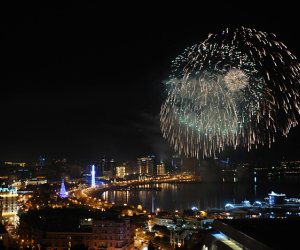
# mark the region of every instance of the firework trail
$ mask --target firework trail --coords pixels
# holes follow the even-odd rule
[[[241,27],[234,30],[225,29],[221,34],[210,34],[206,40],[200,44],[188,48],[172,62],[172,68],[170,77],[166,84],[168,95],[161,109],[160,115],[161,127],[163,135],[170,143],[176,151],[187,156],[198,157],[210,157],[223,150],[225,146],[231,146],[235,148],[240,145],[249,149],[260,144],[266,144],[270,147],[277,133],[287,136],[291,128],[298,124],[300,101],[299,97],[300,91],[300,65],[296,58],[282,42],[278,41],[275,35],[248,28]]]

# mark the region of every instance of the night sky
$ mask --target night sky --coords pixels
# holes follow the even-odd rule
[[[292,11],[296,6],[228,6],[200,6],[183,4],[176,6],[146,5],[134,6],[114,4],[92,5],[87,4],[81,5],[37,6],[27,2],[17,6],[13,5],[2,9],[1,18],[1,59],[2,63],[0,101],[1,120],[0,145],[0,161],[35,161],[39,155],[44,155],[48,158],[89,159],[93,160],[106,155],[121,161],[152,154],[165,158],[173,152],[161,135],[158,116],[160,108],[165,96],[163,83],[169,75],[171,61],[187,47],[204,40],[208,34],[222,31],[225,27],[236,27],[241,25],[276,34],[299,59],[300,55],[300,41],[297,15]],[[294,159],[298,158],[300,128],[291,130],[289,138],[279,138],[271,149],[261,148],[248,153],[244,150],[227,150],[220,156],[243,160],[256,159]]]

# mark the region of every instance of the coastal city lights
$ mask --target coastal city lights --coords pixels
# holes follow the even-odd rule
[[[300,70],[300,38],[298,34],[299,8],[287,3],[240,3],[200,1],[194,3],[136,2],[132,1],[110,2],[52,3],[24,1],[18,3],[7,1],[1,15],[1,69],[0,192],[0,250],[137,250],[296,249],[299,244],[300,198]]]
[[[153,245],[157,248],[166,249],[178,247],[183,248],[189,245],[201,244],[201,240],[190,240],[201,235],[209,235],[215,225],[213,221],[221,219],[285,219],[300,218],[300,198],[293,195],[276,192],[272,188],[277,188],[271,180],[288,176],[297,178],[300,174],[300,161],[284,161],[265,167],[260,167],[247,163],[234,163],[217,159],[210,162],[209,168],[216,167],[216,176],[212,180],[209,173],[205,174],[205,168],[199,165],[201,171],[186,171],[186,162],[180,160],[181,166],[174,164],[168,167],[163,175],[157,168],[162,162],[156,162],[153,157],[144,157],[153,161],[145,168],[139,165],[143,164],[138,157],[135,165],[127,165],[125,178],[117,178],[116,173],[113,169],[117,164],[107,168],[107,176],[98,174],[103,166],[97,164],[82,166],[81,174],[71,177],[72,169],[72,163],[64,162],[64,169],[65,177],[61,180],[52,176],[53,165],[47,163],[43,166],[27,164],[26,169],[18,164],[13,166],[3,163],[2,167],[11,169],[18,174],[13,176],[8,174],[7,179],[2,179],[7,183],[7,187],[1,188],[0,196],[2,200],[2,223],[7,229],[8,235],[19,245],[25,247],[38,247],[39,244],[64,246],[71,245],[78,245],[75,235],[81,234],[88,246],[95,244],[88,238],[98,235],[97,245],[106,246],[112,244],[116,246],[125,244],[130,248],[141,249]],[[128,234],[121,236],[117,242],[115,236],[111,235],[111,240],[104,240],[111,234],[97,234],[97,228],[103,224],[112,230],[128,230]],[[246,185],[253,190],[243,197],[243,192],[237,193],[233,185],[242,187]],[[41,230],[47,234],[42,237],[31,236],[27,234],[28,230]],[[265,193],[259,193],[256,187],[264,184],[268,180],[270,190],[264,189]],[[223,193],[217,193],[211,189],[211,185],[223,188]],[[124,224],[111,224],[117,217]],[[67,220],[74,225],[73,229],[68,225],[62,222]],[[38,223],[42,219],[49,226],[45,227]],[[190,194],[190,190],[197,187],[198,193]],[[211,190],[209,199],[206,193],[207,189]],[[58,168],[55,176],[59,176],[60,168]],[[226,192],[230,192],[232,196],[225,196]],[[52,227],[52,223],[57,223],[58,227]],[[220,240],[216,234],[212,234],[214,238]],[[141,173],[136,174],[136,169],[140,169]],[[188,194],[189,202],[184,201]],[[41,172],[45,173],[43,177],[39,176]],[[90,227],[89,234],[84,233]],[[25,177],[24,170],[29,174]],[[179,159],[175,154],[173,158]],[[29,173],[35,173],[35,177]]]

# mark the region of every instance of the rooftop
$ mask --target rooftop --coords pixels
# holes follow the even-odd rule
[[[26,214],[23,214],[20,219],[26,222],[36,228],[50,232],[73,232],[84,231],[86,232],[91,231],[91,228],[85,228],[79,227],[80,219],[85,218],[91,218],[95,220],[108,220],[121,221],[118,217],[117,213],[112,211],[98,212],[93,212],[83,208],[59,208],[57,209],[50,209],[34,210],[30,211]]]
[[[300,218],[276,219],[260,219],[223,219],[215,220],[213,224],[213,228],[221,232],[236,241],[240,243],[244,246],[250,249],[286,249],[288,245],[294,245],[298,244],[299,240],[299,234],[297,229],[300,224]]]

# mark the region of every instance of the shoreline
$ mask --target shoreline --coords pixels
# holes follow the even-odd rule
[[[198,178],[196,178],[192,180],[178,180],[158,181],[144,182],[132,183],[113,185],[106,187],[100,188],[102,187],[96,187],[98,188],[89,191],[88,194],[89,195],[93,197],[96,192],[98,197],[99,194],[101,196],[104,192],[109,191],[129,191],[150,190],[154,190],[158,191],[162,190],[162,187],[155,187],[156,185],[163,184],[178,184],[187,183],[185,184],[192,183],[199,183],[203,182]]]

